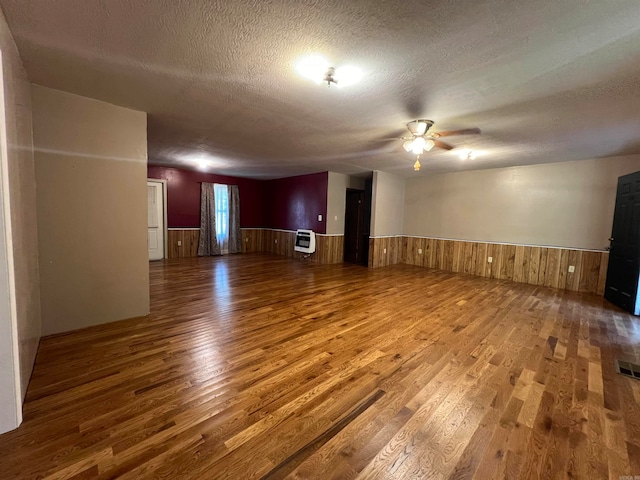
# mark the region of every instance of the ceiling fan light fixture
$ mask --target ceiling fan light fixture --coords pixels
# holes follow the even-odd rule
[[[413,140],[408,140],[403,143],[403,147],[406,152],[411,152],[413,149]]]
[[[416,157],[416,162],[413,167],[417,172],[420,168],[419,156],[430,151],[435,147],[444,150],[451,150],[455,147],[439,139],[441,137],[478,134],[482,133],[479,128],[468,128],[466,129],[428,133],[430,129],[434,124],[433,120],[423,119],[417,119],[407,123],[406,126],[412,136],[401,137],[404,141],[402,145],[405,151],[413,153]],[[482,152],[466,149],[459,151],[462,160],[473,160]]]
[[[412,153],[419,155],[423,153],[425,149],[426,143],[426,141],[424,137],[417,137],[413,140],[412,149]]]
[[[435,142],[431,139],[427,139],[425,142],[424,150],[428,152],[429,151],[435,146]]]

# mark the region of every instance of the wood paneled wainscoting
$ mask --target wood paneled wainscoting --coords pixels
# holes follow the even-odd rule
[[[375,268],[404,263],[402,258],[403,246],[405,237],[399,236],[386,236],[382,237],[370,237],[369,242],[369,253],[368,266],[371,268]]]
[[[608,252],[551,247],[546,247],[439,239],[419,237],[394,236],[392,237],[371,237],[370,242],[369,267],[375,268],[402,263],[453,272],[465,273],[483,277],[501,279],[574,291],[603,294],[605,285],[608,260]],[[569,266],[574,266],[574,272],[569,272]]]
[[[199,240],[199,229],[190,228],[186,229],[168,229],[168,259],[179,258],[197,257],[197,253]]]
[[[250,253],[271,253],[292,258],[299,258],[303,255],[294,251],[295,239],[295,232],[287,230],[265,229],[242,229],[243,241],[243,252]],[[309,257],[312,262],[322,264],[335,264],[343,262],[344,242],[344,235],[325,235],[316,233],[316,252]]]
[[[374,268],[403,263],[454,272],[576,291],[603,294],[605,284],[609,252],[560,248],[464,241],[420,237],[391,236],[370,238],[369,267]],[[270,253],[299,259],[300,254],[294,251],[295,232],[284,230],[242,228],[243,253]],[[316,234],[316,253],[309,258],[313,262],[323,264],[334,264],[343,262],[344,237],[340,235],[328,235]],[[197,257],[199,229],[170,229],[169,234],[169,258]],[[574,266],[574,272],[569,272],[569,266]],[[493,262],[488,262],[490,256]]]
[[[241,228],[242,236],[243,253],[271,253],[292,258],[300,258],[301,254],[294,251],[295,231],[255,228]],[[170,229],[168,237],[168,259],[176,258],[197,257],[197,253],[199,238],[199,229]],[[344,240],[343,235],[330,235],[316,234],[316,252],[309,257],[312,262],[323,264],[334,264],[343,262]]]
[[[242,253],[256,253],[265,252],[264,241],[265,234],[264,236],[265,229],[256,229],[244,228],[241,229],[242,237]]]
[[[416,237],[403,237],[402,263],[443,270],[537,285],[574,291],[603,294],[605,284],[608,260],[608,252],[560,248],[437,239]],[[569,272],[569,266],[574,266],[574,272]],[[487,261],[491,256],[492,262]]]
[[[316,252],[311,260],[320,264],[337,264],[343,262],[344,254],[344,235],[316,235]]]

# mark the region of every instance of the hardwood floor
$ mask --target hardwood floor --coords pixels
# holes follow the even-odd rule
[[[402,265],[373,270],[351,265],[317,265],[274,256],[250,254],[219,258],[179,259],[151,264],[152,312],[149,317],[119,322],[43,339],[24,408],[25,420],[21,428],[0,437],[0,478],[176,478],[423,479],[618,478],[623,475],[640,475],[640,382],[614,373],[614,358],[640,362],[640,321],[607,304],[602,297]]]

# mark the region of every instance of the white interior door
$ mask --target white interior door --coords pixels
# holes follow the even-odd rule
[[[149,260],[160,260],[164,258],[164,233],[165,229],[164,222],[164,209],[163,184],[160,182],[147,181],[148,219],[148,244]]]

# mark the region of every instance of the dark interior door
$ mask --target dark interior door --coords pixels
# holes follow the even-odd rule
[[[629,312],[638,315],[640,308],[638,300],[638,277],[640,270],[640,171],[626,176],[619,177],[618,182],[613,224],[605,293],[605,298]]]
[[[345,218],[344,253],[344,261],[346,262],[362,264],[366,262],[366,253],[363,248],[362,241],[364,230],[364,214],[365,192],[361,190],[347,189],[346,195]]]

